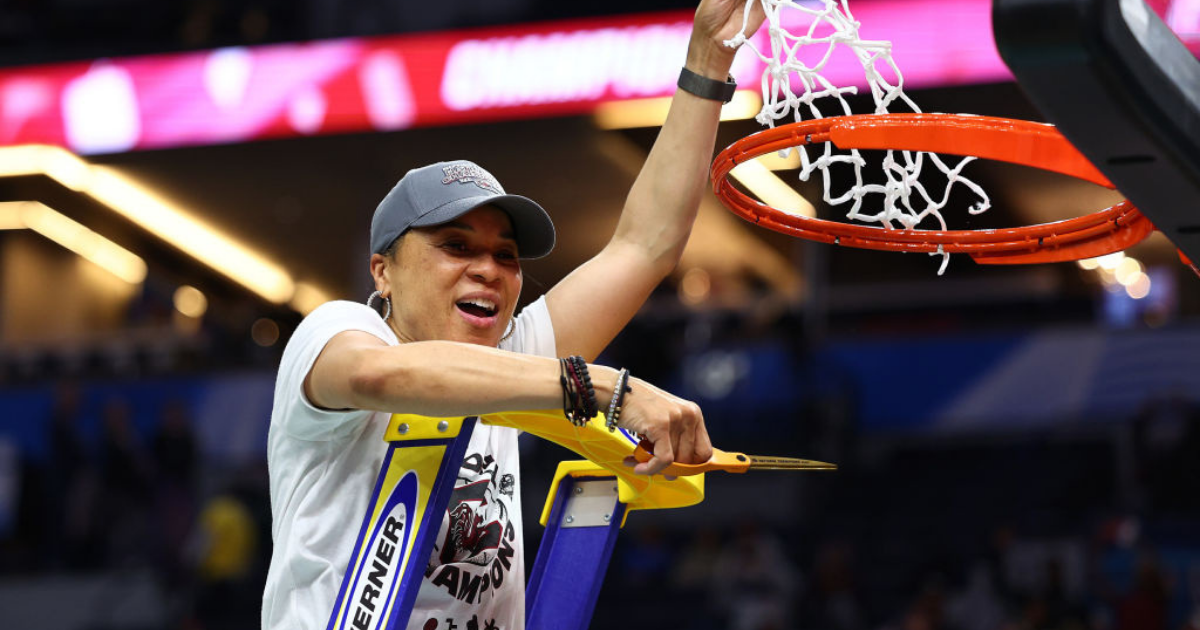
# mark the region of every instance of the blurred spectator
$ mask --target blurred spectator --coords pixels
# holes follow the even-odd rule
[[[1193,563],[1188,568],[1187,573],[1186,584],[1187,600],[1185,605],[1186,609],[1186,614],[1182,630],[1200,630],[1200,563]]]
[[[712,582],[721,547],[719,533],[714,527],[700,526],[692,533],[691,540],[679,555],[671,571],[670,579],[672,587],[683,593],[699,594]]]
[[[256,562],[259,556],[259,537],[253,511],[241,498],[232,493],[225,493],[211,499],[200,512],[193,547],[196,554],[196,569],[195,624],[204,629],[236,630],[258,628],[260,623],[258,615],[263,585],[256,580]]]
[[[665,582],[671,565],[672,551],[667,544],[662,529],[652,523],[637,529],[633,534],[633,540],[622,549],[621,564],[624,571],[626,586],[633,587],[654,585]]]
[[[1168,601],[1169,593],[1167,579],[1155,555],[1151,552],[1144,550],[1138,557],[1132,588],[1121,599],[1117,607],[1117,621],[1116,630],[1167,630]]]
[[[163,405],[160,421],[153,442],[153,450],[158,483],[174,489],[184,489],[191,492],[195,480],[197,457],[195,440],[187,410],[182,401],[173,400]]]
[[[45,493],[40,491],[37,480],[38,476],[33,466],[5,436],[0,435],[0,575],[28,570],[29,566],[48,545],[41,517],[46,513],[48,509],[36,499]]]
[[[718,559],[712,584],[712,600],[726,616],[728,630],[779,630],[790,626],[789,620],[793,618],[793,605],[800,580],[798,573],[785,554],[784,548],[774,536],[763,531],[756,521],[747,520],[739,524],[733,538],[723,549]]]
[[[714,617],[712,607],[708,597],[708,589],[715,578],[715,572],[721,549],[721,534],[715,527],[701,525],[690,533],[690,540],[677,556],[670,570],[670,590],[684,605],[677,609],[686,612],[677,619],[681,629],[696,630],[725,630]]]
[[[65,380],[56,387],[54,405],[49,419],[48,490],[46,494],[50,507],[45,533],[49,540],[47,557],[50,567],[69,569],[93,569],[102,562],[98,540],[100,526],[96,518],[100,492],[98,470],[80,432],[79,421],[81,405],[81,392],[75,383]]]
[[[1155,480],[1156,486],[1162,495],[1161,506],[1176,514],[1193,516],[1200,515],[1200,434],[1200,406],[1194,406],[1179,409],[1181,424],[1178,431],[1178,435],[1166,457],[1166,474]]]
[[[945,613],[945,595],[940,579],[933,578],[926,581],[917,596],[905,612],[898,626],[894,630],[947,630],[952,626],[948,625]]]
[[[248,576],[253,564],[257,543],[256,530],[250,510],[237,497],[223,495],[214,498],[206,505],[200,515],[198,525],[203,540],[199,563],[199,571],[201,578],[210,583],[237,581]]]
[[[947,620],[952,626],[966,630],[997,630],[1003,627],[1007,619],[1006,607],[995,587],[992,574],[985,565],[980,564],[972,568],[963,590],[950,599],[946,606]]]
[[[156,475],[156,506],[157,510],[156,527],[161,538],[163,572],[168,584],[178,584],[182,579],[183,549],[195,515],[195,482],[197,462],[197,452],[191,424],[183,401],[173,400],[164,405],[161,418],[153,442],[153,451]]]
[[[826,542],[818,549],[810,588],[802,618],[813,626],[830,630],[858,630],[866,626],[853,573],[853,548],[848,541]]]
[[[1061,559],[1055,556],[1047,556],[1044,561],[1040,584],[1037,589],[1028,595],[1020,611],[1020,617],[1016,622],[1016,628],[1023,630],[1073,630],[1086,628],[1088,623],[1084,611],[1069,598]]]
[[[1010,576],[1015,535],[1011,526],[1005,524],[997,526],[993,529],[985,562],[989,573],[991,584],[1003,604],[1010,608],[1016,604],[1019,598],[1015,588],[1012,584]]]
[[[1045,628],[1053,629],[1062,628],[1075,628],[1083,625],[1083,613],[1076,604],[1068,597],[1062,562],[1060,558],[1052,556],[1046,559],[1042,586],[1036,598],[1043,604],[1045,611]]]
[[[103,527],[109,566],[120,566],[128,562],[149,561],[146,540],[152,540],[149,515],[151,491],[151,462],[132,425],[128,403],[120,399],[112,399],[106,403],[102,415],[101,464],[102,491],[99,511]]]
[[[1150,508],[1156,513],[1197,515],[1200,511],[1200,460],[1195,456],[1200,450],[1200,408],[1190,404],[1187,398],[1177,393],[1165,398],[1148,402],[1132,421],[1131,434],[1135,456],[1136,491],[1141,502],[1136,505]]]

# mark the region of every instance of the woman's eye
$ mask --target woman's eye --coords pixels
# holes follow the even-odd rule
[[[466,251],[467,247],[464,243],[457,241],[450,241],[443,244],[443,247],[448,250],[456,252],[461,252]]]

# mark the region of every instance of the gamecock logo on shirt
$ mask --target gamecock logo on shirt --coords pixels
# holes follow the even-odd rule
[[[486,496],[489,480],[483,480],[456,488],[451,498],[446,538],[441,546],[440,563],[466,562],[482,566],[490,562],[500,544],[503,527],[497,507],[488,503]]]

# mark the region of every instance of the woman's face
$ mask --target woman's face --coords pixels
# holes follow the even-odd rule
[[[506,213],[491,206],[482,206],[446,224],[424,228],[414,228],[401,238],[393,259],[389,261],[381,255],[373,255],[371,266],[377,289],[392,300],[392,315],[389,323],[402,341],[446,340],[497,346],[513,314],[522,285],[522,275],[511,221]]]

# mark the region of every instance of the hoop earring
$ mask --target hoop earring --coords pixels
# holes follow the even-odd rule
[[[367,306],[378,312],[378,309],[373,305],[373,301],[378,297],[386,308],[382,316],[383,320],[388,320],[390,316],[392,308],[390,298],[383,297],[381,291],[375,290],[368,298],[366,302]]]
[[[499,343],[506,341],[512,336],[515,331],[515,324],[513,320],[514,319],[510,319],[505,333],[502,337]]]

